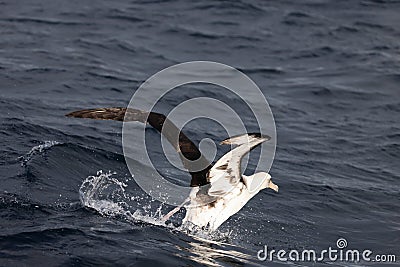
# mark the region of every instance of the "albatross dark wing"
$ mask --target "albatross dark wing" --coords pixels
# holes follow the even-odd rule
[[[101,120],[109,120],[124,121],[125,115],[127,121],[137,121],[145,123],[146,118],[149,112],[134,109],[130,109],[119,107],[114,107],[110,108],[104,108],[88,109],[75,111],[70,113],[66,114],[67,117],[86,118]]]
[[[148,112],[135,109],[116,107],[111,108],[103,108],[89,109],[76,111],[66,114],[67,117],[86,118],[101,120],[131,121],[135,121],[149,124],[165,136],[170,143],[177,151],[185,168],[188,170],[192,177],[191,182],[191,186],[200,186],[208,184],[209,182],[207,178],[208,172],[212,166],[202,154],[194,143],[171,122],[165,115],[153,112]],[[178,141],[176,137],[180,136]]]

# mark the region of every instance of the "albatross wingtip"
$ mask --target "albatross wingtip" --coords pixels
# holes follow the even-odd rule
[[[64,116],[71,117],[80,118],[84,118],[100,120],[112,120],[123,121],[126,112],[126,108],[116,107],[112,107],[110,108],[101,108],[87,109],[74,111],[67,114]]]
[[[67,117],[78,117],[76,116],[77,112],[78,111],[73,111],[75,112],[70,112],[64,115]]]

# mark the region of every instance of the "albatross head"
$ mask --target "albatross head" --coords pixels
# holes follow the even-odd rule
[[[272,182],[270,174],[269,174],[265,172],[260,172],[250,176],[246,177],[246,185],[249,191],[252,192],[257,192],[263,189],[268,188],[269,188],[277,192],[278,192],[279,187],[275,184]]]
[[[264,179],[261,189],[269,188],[277,192],[278,192],[279,188],[277,185],[272,182],[271,175],[268,173],[264,172],[261,172],[256,174],[257,175],[261,175],[265,178]]]

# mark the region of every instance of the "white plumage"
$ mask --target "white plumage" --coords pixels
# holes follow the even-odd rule
[[[209,175],[210,186],[206,194],[209,197],[204,197],[204,193],[202,193],[199,187],[193,188],[189,197],[189,204],[185,206],[186,210],[186,215],[183,220],[183,224],[191,223],[195,225],[212,231],[216,229],[230,217],[236,213],[254,196],[262,189],[270,188],[278,192],[278,186],[271,181],[271,177],[268,173],[262,172],[249,176],[242,175],[241,170],[241,159],[254,147],[270,139],[268,136],[262,136],[258,134],[247,134],[223,140],[220,144],[227,144],[238,145],[233,149],[222,157],[211,169]],[[212,202],[209,201],[212,197]]]

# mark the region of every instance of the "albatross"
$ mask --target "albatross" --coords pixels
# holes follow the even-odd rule
[[[134,121],[149,124],[166,137],[166,138],[178,153],[184,166],[189,172],[192,178],[190,184],[192,188],[189,196],[183,203],[164,216],[162,220],[166,221],[182,207],[186,208],[186,213],[181,225],[195,226],[208,231],[215,231],[218,227],[235,214],[254,196],[263,189],[270,188],[278,193],[278,186],[272,182],[270,174],[261,172],[248,176],[241,173],[241,160],[251,150],[264,142],[271,140],[269,136],[256,133],[248,133],[228,138],[222,141],[221,145],[231,145],[235,147],[219,159],[214,165],[208,162],[194,143],[163,114],[122,107],[114,107],[112,108],[100,108],[80,110],[66,114],[67,117],[86,118],[101,120],[112,120],[129,122]],[[206,166],[201,170],[194,170],[192,162]]]

